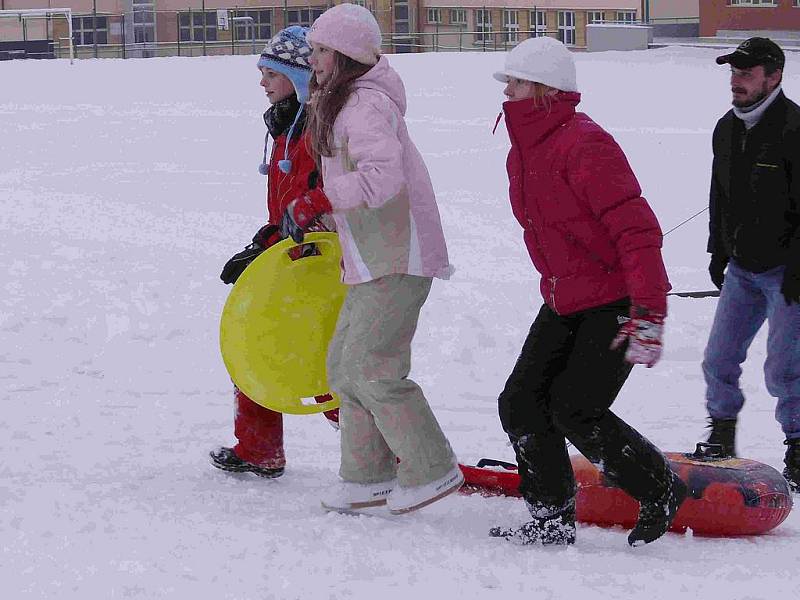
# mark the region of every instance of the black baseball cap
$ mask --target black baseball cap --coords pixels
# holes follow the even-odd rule
[[[783,70],[785,63],[785,55],[781,48],[774,42],[768,38],[758,37],[753,37],[746,40],[739,45],[734,52],[716,58],[716,63],[721,65],[727,63],[737,68],[749,68],[760,65],[774,65]]]

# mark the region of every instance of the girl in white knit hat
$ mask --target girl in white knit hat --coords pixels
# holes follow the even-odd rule
[[[512,211],[523,229],[523,237],[534,266],[541,275],[540,290],[544,300],[498,402],[501,422],[516,452],[520,476],[520,491],[533,519],[516,528],[494,528],[489,534],[525,544],[572,544],[575,540],[575,481],[565,443],[566,438],[606,476],[640,502],[639,521],[627,539],[632,546],[652,542],[666,532],[687,492],[684,483],[673,473],[661,451],[609,410],[635,363],[653,367],[659,358],[669,285],[661,255],[662,232],[620,147],[608,133],[575,107],[580,102],[573,59],[568,49],[555,39],[544,37],[523,41],[507,55],[505,68],[493,76],[506,84],[503,111],[511,142],[507,164]]]
[[[320,214],[333,213],[343,252],[343,281],[350,286],[328,354],[328,376],[331,388],[341,396],[341,481],[321,501],[326,510],[345,512],[386,504],[394,515],[416,510],[458,489],[464,481],[452,451],[419,386],[409,378],[411,346],[420,311],[430,291],[433,278],[448,278],[450,268],[437,205],[427,169],[408,133],[404,119],[407,101],[401,79],[381,54],[381,32],[371,12],[354,4],[340,4],[328,10],[315,21],[307,37],[312,46],[311,100],[308,127],[313,150],[321,164],[325,193],[310,192],[290,203],[283,220],[283,233],[301,241],[304,231]]]

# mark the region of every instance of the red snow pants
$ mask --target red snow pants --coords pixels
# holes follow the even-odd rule
[[[283,443],[283,421],[282,414],[264,407],[251,400],[242,392],[238,388],[234,388],[235,398],[235,409],[234,432],[238,442],[233,449],[234,453],[241,459],[249,463],[263,467],[272,469],[285,467],[285,457]],[[331,411],[325,411],[325,416],[334,426],[338,428],[338,408]],[[317,402],[321,403],[332,399],[329,395],[316,397]]]

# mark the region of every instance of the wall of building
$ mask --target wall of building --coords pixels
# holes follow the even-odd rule
[[[796,30],[800,29],[800,7],[793,6],[792,0],[776,0],[776,6],[728,6],[728,0],[702,0],[700,7],[700,36],[715,36],[719,30],[748,31],[770,30],[777,31]]]
[[[491,48],[503,49],[512,47],[520,41],[532,36],[535,28],[532,18],[533,10],[545,13],[547,35],[560,38],[564,35],[559,33],[559,11],[571,12],[574,19],[574,33],[571,45],[583,49],[586,45],[586,29],[589,11],[601,13],[606,22],[616,21],[618,11],[633,13],[635,21],[641,19],[641,2],[637,0],[504,0],[497,1],[465,0],[457,2],[450,0],[424,0],[425,9],[421,17],[423,36],[422,45],[429,49],[443,50],[450,49],[463,50]],[[494,33],[488,36],[474,33],[478,30],[478,13],[484,10],[490,11],[491,19],[491,28]],[[515,11],[519,34],[511,32],[504,34],[506,11]],[[455,24],[451,17],[451,10],[462,9],[466,14],[466,25]],[[429,8],[439,9],[440,23],[434,23],[429,20]]]
[[[654,21],[693,18],[699,18],[700,0],[646,0],[649,4],[649,13],[650,19]]]

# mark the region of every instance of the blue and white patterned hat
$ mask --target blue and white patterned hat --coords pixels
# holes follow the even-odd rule
[[[260,56],[258,63],[259,68],[265,67],[285,75],[293,84],[298,100],[302,104],[308,101],[308,87],[312,72],[309,60],[312,50],[306,39],[307,28],[295,25],[286,28],[277,33],[265,46]]]
[[[257,67],[262,68],[269,68],[286,76],[293,85],[300,107],[289,130],[283,158],[278,164],[281,171],[288,174],[291,170],[292,163],[289,157],[289,145],[288,141],[291,137],[309,98],[309,84],[312,73],[309,60],[312,50],[306,39],[307,28],[295,25],[286,28],[277,33],[265,46],[260,56]],[[265,139],[264,158],[259,168],[260,174],[267,175],[268,167],[266,162],[268,133]]]

